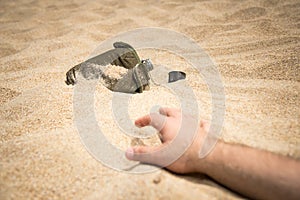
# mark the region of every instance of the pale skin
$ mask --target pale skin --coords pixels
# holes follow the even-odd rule
[[[164,168],[177,173],[200,173],[205,174],[220,183],[245,196],[257,199],[300,199],[300,161],[268,152],[240,145],[230,144],[220,141],[218,141],[212,151],[205,158],[199,158],[199,153],[205,136],[208,132],[209,126],[208,122],[201,120],[197,133],[192,143],[182,156],[174,162]],[[167,159],[163,155],[155,154],[155,156],[151,156],[151,153],[159,150],[165,147],[175,138],[179,128],[181,119],[190,116],[182,115],[180,110],[169,108],[160,108],[160,114],[155,117],[148,115],[142,117],[134,121],[137,127],[152,126],[158,129],[158,123],[162,124],[160,115],[165,116],[164,120],[163,127],[159,129],[161,136],[162,146],[137,146],[127,149],[126,156],[128,159],[161,166],[161,161]]]

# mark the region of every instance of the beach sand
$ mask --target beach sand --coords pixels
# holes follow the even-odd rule
[[[214,61],[222,77],[226,96],[226,111],[221,138],[227,142],[243,144],[300,159],[300,132],[299,115],[300,67],[299,63],[300,47],[300,5],[298,0],[280,1],[276,0],[246,1],[225,0],[215,1],[161,1],[157,0],[147,1],[130,0],[126,1],[51,1],[21,0],[21,1],[0,1],[0,125],[0,199],[240,199],[239,195],[204,176],[198,175],[177,175],[164,170],[160,170],[142,175],[119,172],[104,166],[90,155],[82,144],[74,122],[73,103],[74,87],[65,85],[65,73],[73,66],[87,59],[101,42],[119,33],[142,27],[156,27],[167,28],[182,33],[196,41]],[[209,120],[211,113],[211,95],[206,87],[186,61],[168,52],[151,50],[142,50],[138,52],[142,58],[147,58],[176,70],[184,70],[187,74],[187,81],[194,90],[197,101],[201,107],[201,117]],[[103,123],[102,130],[110,141],[124,150],[132,144],[132,139],[120,131],[111,114],[111,102],[113,93],[99,84],[95,96],[98,122]],[[129,105],[130,116],[132,120],[149,112],[153,105],[176,107],[180,105],[175,96],[166,89],[151,85],[150,91],[135,95]],[[144,142],[155,143],[157,138]]]

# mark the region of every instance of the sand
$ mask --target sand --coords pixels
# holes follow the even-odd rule
[[[141,175],[122,173],[106,167],[92,157],[81,143],[79,135],[73,121],[73,87],[64,84],[65,74],[70,68],[86,59],[101,42],[119,33],[142,27],[158,27],[171,29],[182,33],[195,40],[211,57],[217,65],[224,84],[226,96],[226,114],[221,137],[228,142],[243,144],[300,159],[299,93],[300,89],[299,63],[300,47],[300,4],[297,0],[285,1],[272,0],[256,1],[233,1],[228,0],[212,1],[140,1],[136,0],[122,1],[29,1],[0,1],[0,110],[0,156],[0,199],[238,199],[239,195],[203,176],[197,175],[178,175],[162,170]],[[211,95],[205,85],[197,77],[195,70],[179,57],[167,52],[151,50],[142,50],[138,52],[142,58],[149,58],[155,63],[163,64],[175,70],[184,70],[187,74],[187,82],[194,90],[201,109],[201,117],[209,119],[211,111]],[[125,149],[136,141],[123,134],[115,123],[111,113],[112,92],[99,84],[95,96],[98,122],[101,122],[103,131],[109,140],[121,149]],[[147,113],[156,104],[172,107],[179,107],[178,100],[168,89],[153,85],[149,91],[133,96],[129,105],[130,116],[132,120]],[[145,144],[153,144],[157,142],[157,138],[143,140]]]

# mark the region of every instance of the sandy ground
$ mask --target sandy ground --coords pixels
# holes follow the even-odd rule
[[[299,93],[300,89],[299,63],[300,47],[300,1],[280,1],[276,0],[252,1],[221,0],[217,1],[149,1],[145,2],[136,0],[124,1],[48,1],[0,1],[0,111],[1,134],[0,139],[0,199],[239,199],[240,196],[203,176],[195,175],[179,176],[163,170],[141,175],[121,173],[104,166],[93,158],[82,145],[73,118],[73,87],[64,84],[66,70],[76,64],[85,60],[102,41],[122,32],[142,27],[157,27],[168,28],[185,34],[193,39],[208,53],[218,66],[224,84],[226,96],[226,115],[221,138],[229,142],[243,144],[300,159]],[[185,61],[167,52],[146,50],[138,52],[143,57],[150,57],[154,62],[167,65],[187,72],[189,83],[194,90],[201,108],[203,118],[210,118],[210,93]],[[113,121],[110,105],[113,94],[104,87],[98,86],[96,94],[97,120],[103,123],[103,131],[110,140],[122,149],[132,145],[132,139],[123,135]],[[154,104],[178,107],[177,99],[162,88],[153,86],[150,91],[134,96],[130,107],[132,119],[147,113]],[[137,108],[137,104],[145,106]]]

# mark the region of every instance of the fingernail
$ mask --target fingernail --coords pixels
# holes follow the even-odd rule
[[[129,159],[133,159],[134,152],[133,147],[132,149],[131,147],[127,149],[126,153],[126,157]]]

